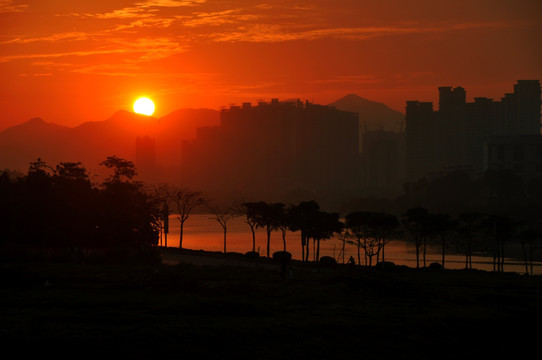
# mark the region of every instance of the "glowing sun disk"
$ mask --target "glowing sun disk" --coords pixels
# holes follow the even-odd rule
[[[133,109],[135,113],[141,114],[149,116],[153,114],[155,109],[155,106],[152,100],[146,97],[141,97],[136,100],[133,105]]]

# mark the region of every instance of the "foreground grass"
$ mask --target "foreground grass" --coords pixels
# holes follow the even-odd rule
[[[505,350],[515,350],[515,358],[537,347],[540,334],[530,326],[539,328],[542,317],[542,278],[474,271],[434,271],[399,268],[383,271],[343,266],[334,268],[294,265],[294,280],[282,280],[277,271],[256,267],[199,267],[188,265],[101,265],[36,263],[0,263],[0,343],[4,350],[12,348],[20,353],[108,356],[151,358],[173,355],[184,358],[207,358],[230,357],[261,359],[292,358],[339,358],[345,356],[377,356],[388,358],[414,355],[418,358],[443,358],[479,356],[501,358]]]

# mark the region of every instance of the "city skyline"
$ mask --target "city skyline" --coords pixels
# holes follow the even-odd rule
[[[145,0],[96,2],[38,1],[7,1],[0,2],[0,76],[4,84],[0,96],[3,112],[0,130],[36,117],[68,126],[104,119],[119,110],[129,110],[137,97],[147,95],[155,101],[157,118],[184,107],[213,108],[248,101],[297,98],[308,99],[313,103],[326,104],[349,93],[354,93],[403,112],[407,100],[437,101],[433,89],[439,86],[463,86],[470,89],[469,95],[497,98],[517,79],[542,79],[542,55],[537,34],[541,33],[540,1],[461,1],[450,3],[385,1],[379,4],[353,1],[299,3],[282,1],[259,2]]]

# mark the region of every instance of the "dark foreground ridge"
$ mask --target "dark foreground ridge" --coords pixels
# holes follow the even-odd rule
[[[382,269],[353,266],[291,263],[293,276],[284,277],[279,273],[280,265],[268,259],[252,259],[252,266],[177,264],[133,265],[48,263],[44,262],[0,263],[0,317],[2,321],[0,342],[5,350],[16,349],[19,354],[89,355],[152,358],[171,356],[186,358],[240,358],[267,359],[332,358],[378,356],[386,359],[416,354],[416,358],[499,357],[506,350],[514,351],[517,358],[536,347],[538,334],[528,329],[539,325],[542,318],[542,277],[478,271],[416,269],[392,266]],[[227,256],[202,252],[187,252],[193,255],[210,259],[236,259],[238,253]]]

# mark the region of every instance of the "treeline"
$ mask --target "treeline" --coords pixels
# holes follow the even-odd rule
[[[6,172],[0,175],[0,244],[4,252],[33,252],[43,255],[69,251],[69,256],[76,256],[82,251],[98,253],[109,251],[121,251],[141,252],[157,244],[159,235],[160,209],[154,199],[144,189],[142,184],[134,180],[136,171],[133,163],[112,155],[100,164],[111,171],[111,175],[101,184],[94,184],[90,179],[89,173],[80,162],[62,162],[54,166],[50,166],[40,159],[31,163],[27,174],[12,180]]]
[[[515,171],[505,169],[501,170],[490,170],[476,176],[466,171],[455,171],[422,179],[405,185],[403,193],[394,199],[380,199],[364,198],[351,203],[349,207],[368,209],[385,208],[401,217],[406,237],[412,241],[416,247],[418,256],[424,259],[426,248],[431,245],[441,247],[443,265],[446,252],[460,253],[465,256],[465,267],[472,267],[472,255],[477,254],[492,256],[495,271],[502,271],[506,249],[514,248],[520,250],[525,263],[525,272],[532,272],[533,262],[542,246],[542,176],[525,179]]]
[[[429,180],[424,179],[407,185],[403,194],[395,199],[383,199],[365,198],[349,203],[343,217],[336,213],[321,211],[317,203],[310,201],[288,206],[282,203],[248,202],[226,206],[209,206],[210,210],[224,229],[224,252],[226,252],[227,221],[236,216],[244,216],[252,232],[252,251],[255,251],[255,228],[265,228],[267,236],[267,256],[269,256],[269,239],[272,231],[280,231],[284,248],[286,252],[286,230],[299,231],[302,251],[301,260],[308,261],[312,243],[312,260],[319,260],[320,241],[334,237],[342,242],[342,248],[337,260],[344,261],[345,245],[351,245],[357,248],[356,263],[369,266],[385,262],[386,243],[399,239],[410,241],[414,246],[416,253],[416,267],[428,266],[426,258],[429,249],[439,249],[441,255],[440,266],[446,266],[446,254],[464,254],[465,268],[472,268],[472,256],[477,255],[492,257],[494,271],[503,271],[507,248],[513,247],[521,250],[526,273],[532,273],[534,262],[542,245],[542,179],[532,179],[526,182],[513,171],[488,171],[481,177],[473,178],[465,172],[454,172]]]
[[[430,248],[439,248],[441,253],[440,267],[446,266],[446,254],[464,254],[466,268],[472,268],[472,257],[477,254],[493,257],[494,271],[503,271],[507,245],[514,245],[522,250],[526,273],[532,273],[535,257],[542,246],[542,178],[525,182],[512,171],[488,172],[479,178],[471,178],[465,173],[452,173],[430,180],[421,180],[405,187],[405,193],[395,199],[359,199],[348,204],[342,213],[323,211],[316,201],[305,201],[295,204],[259,201],[239,201],[224,205],[207,199],[201,192],[174,185],[145,186],[136,180],[136,169],[132,162],[111,155],[101,164],[112,173],[102,184],[93,183],[88,172],[81,163],[64,162],[52,167],[39,159],[31,164],[27,174],[13,179],[5,172],[0,175],[0,246],[4,251],[16,249],[51,252],[68,249],[90,251],[129,250],[139,252],[150,249],[159,244],[160,234],[164,235],[166,248],[170,214],[179,220],[179,247],[183,248],[183,228],[195,208],[203,208],[214,216],[223,228],[224,252],[227,253],[227,233],[229,220],[242,216],[252,232],[251,253],[256,253],[256,228],[264,228],[266,235],[266,256],[270,257],[271,232],[280,231],[283,253],[288,252],[286,235],[289,230],[299,234],[302,261],[320,261],[320,243],[331,238],[341,240],[342,248],[336,260],[345,262],[345,246],[356,247],[356,257],[348,261],[362,265],[386,264],[386,244],[400,238],[412,242],[416,250],[416,267],[428,266],[426,256]]]

